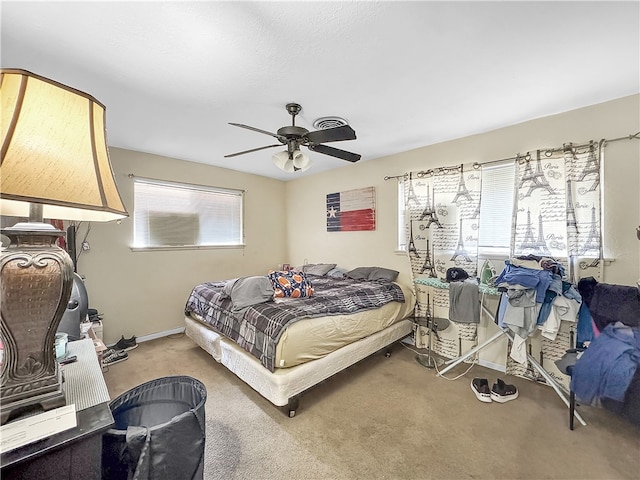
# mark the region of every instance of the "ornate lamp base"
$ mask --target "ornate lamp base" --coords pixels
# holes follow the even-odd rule
[[[4,346],[4,360],[2,366],[0,396],[2,400],[0,407],[0,419],[1,425],[26,410],[38,408],[46,410],[65,405],[61,374],[55,355],[54,341],[57,328],[66,309],[72,288],[73,266],[69,255],[55,244],[55,240],[64,233],[47,224],[23,223],[1,231],[11,239],[11,245],[0,255],[0,293],[1,333]]]

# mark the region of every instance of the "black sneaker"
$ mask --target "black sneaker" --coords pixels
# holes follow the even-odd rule
[[[518,392],[517,388],[513,385],[507,384],[501,379],[497,379],[497,383],[492,386],[490,394],[492,400],[501,403],[505,403],[509,401],[514,400],[518,398]]]
[[[137,348],[138,345],[136,341],[135,335],[128,339],[125,339],[123,335],[121,338],[112,348],[116,350],[124,351],[128,351]]]
[[[491,392],[489,388],[488,380],[484,378],[474,378],[471,383],[471,388],[473,392],[474,392],[479,401],[487,403],[491,403],[492,399]]]
[[[108,366],[127,360],[128,354],[124,351],[117,351],[112,349],[108,349],[103,353],[102,364],[104,367]]]

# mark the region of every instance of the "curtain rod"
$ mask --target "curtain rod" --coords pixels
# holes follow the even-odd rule
[[[530,153],[528,152],[524,155],[518,154],[514,157],[505,158],[501,159],[482,162],[475,162],[471,165],[476,169],[483,165],[484,165],[522,159],[530,159]],[[588,143],[580,144],[581,145],[566,144],[561,147],[538,149],[541,151],[552,153],[565,150],[567,147],[578,148],[583,148],[592,145],[598,145],[593,140]],[[631,140],[635,139],[640,140],[640,132],[612,139],[602,139],[601,141],[604,147],[608,143],[624,140]],[[402,175],[388,176],[383,177],[385,181],[394,178],[405,178],[408,174],[406,173]],[[418,175],[422,174],[422,176],[433,173],[433,169],[418,172]],[[441,167],[438,169],[455,169],[460,167],[458,166],[454,166],[450,167]]]

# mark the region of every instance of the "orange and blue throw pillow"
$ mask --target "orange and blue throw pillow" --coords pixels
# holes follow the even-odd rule
[[[315,293],[312,285],[305,274],[301,272],[290,270],[292,271],[275,271],[269,272],[268,276],[274,288],[274,298],[282,298],[286,297],[297,298],[310,297]]]

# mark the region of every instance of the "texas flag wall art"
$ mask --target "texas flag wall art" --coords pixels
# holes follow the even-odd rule
[[[335,193],[327,194],[326,200],[327,232],[352,231],[370,231],[375,230],[375,187],[368,187],[366,188],[358,189]]]

